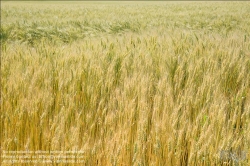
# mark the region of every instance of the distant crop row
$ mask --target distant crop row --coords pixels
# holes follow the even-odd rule
[[[42,40],[61,41],[66,43],[92,36],[100,36],[104,34],[119,34],[127,32],[139,32],[148,29],[160,27],[168,29],[184,29],[193,31],[200,30],[211,32],[217,32],[223,35],[227,35],[237,30],[246,34],[249,35],[250,22],[244,18],[249,17],[246,6],[241,7],[241,11],[237,13],[233,3],[228,5],[227,9],[223,8],[223,4],[218,4],[215,9],[212,4],[208,4],[204,9],[205,4],[195,5],[193,4],[191,12],[185,14],[185,10],[190,10],[187,4],[186,4],[185,8],[170,3],[169,5],[165,4],[160,6],[158,5],[150,6],[150,4],[142,4],[139,6],[119,5],[121,6],[107,5],[92,6],[90,5],[80,5],[69,8],[62,4],[60,8],[54,8],[53,5],[44,4],[39,7],[27,4],[27,8],[23,6],[17,7],[12,4],[5,5],[1,12],[2,17],[1,38],[2,41],[17,41],[32,43]]]

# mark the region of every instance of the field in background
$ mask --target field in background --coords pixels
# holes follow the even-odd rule
[[[90,2],[1,2],[1,110],[0,133],[1,150],[10,151],[31,150],[57,151],[80,150],[84,151],[84,161],[86,165],[210,165],[250,165],[250,21],[250,2]]]

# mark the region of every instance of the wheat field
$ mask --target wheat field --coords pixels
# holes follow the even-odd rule
[[[84,151],[83,163],[37,163],[37,165],[98,165],[173,166],[250,165],[250,24],[250,2],[80,2],[2,2],[1,6],[1,111],[0,136],[1,154],[5,151]],[[34,165],[34,163],[22,163],[17,162],[13,165]],[[3,154],[0,161],[7,166],[13,164],[3,162]]]

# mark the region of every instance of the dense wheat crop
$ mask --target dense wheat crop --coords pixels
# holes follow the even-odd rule
[[[83,165],[160,165],[173,166],[192,165],[250,165],[250,23],[250,2],[83,2],[1,2],[1,114],[0,133],[1,151],[84,151]],[[54,165],[65,165],[65,163],[54,163]]]

